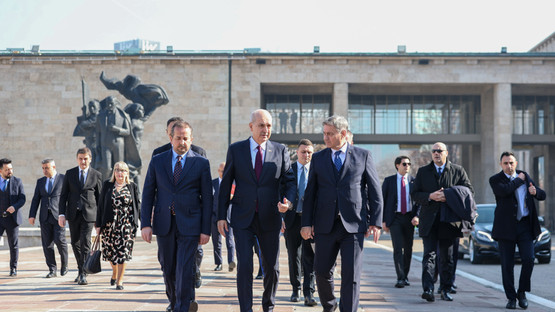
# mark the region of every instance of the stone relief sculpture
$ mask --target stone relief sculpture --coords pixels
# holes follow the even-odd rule
[[[118,161],[124,161],[129,165],[131,179],[138,184],[142,165],[140,154],[141,142],[144,130],[144,123],[157,108],[170,102],[162,86],[151,84],[142,84],[139,77],[132,75],[128,75],[121,81],[114,79],[107,79],[102,71],[100,78],[101,82],[110,90],[116,90],[127,99],[133,102],[123,108],[119,100],[114,96],[109,96],[101,101],[88,99],[88,87],[83,80],[83,103],[88,102],[82,109],[82,115],[77,117],[77,125],[74,130],[73,136],[85,136],[83,143],[91,150],[93,158],[92,166],[103,174],[104,179],[109,178],[114,164]]]

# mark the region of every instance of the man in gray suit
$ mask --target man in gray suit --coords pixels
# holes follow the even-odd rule
[[[63,277],[68,271],[68,252],[65,234],[65,228],[58,225],[59,208],[59,204],[64,176],[63,174],[58,174],[56,170],[56,166],[53,159],[46,159],[42,161],[43,177],[37,180],[37,182],[29,213],[29,224],[34,225],[37,212],[40,204],[40,211],[39,215],[41,234],[42,246],[49,272],[45,278],[57,277],[57,266],[54,249],[54,244],[57,246],[61,260],[61,269],[60,273]]]
[[[270,141],[272,122],[272,117],[268,111],[259,108],[251,114],[250,128],[252,135],[249,139],[232,144],[228,149],[225,168],[220,186],[218,220],[218,230],[223,237],[228,229],[228,225],[226,220],[230,202],[232,206],[230,222],[234,232],[238,261],[237,287],[241,312],[247,312],[252,311],[253,257],[253,247],[258,237],[264,271],[264,290],[262,300],[263,311],[273,311],[279,275],[279,237],[282,223],[280,213],[284,213],[293,206],[290,201],[294,199],[296,191],[295,178],[291,170],[289,152],[284,145]],[[236,185],[234,197],[230,200],[232,186],[234,181]],[[284,194],[280,194],[281,189]]]

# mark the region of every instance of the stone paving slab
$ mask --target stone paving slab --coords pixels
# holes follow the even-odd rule
[[[20,258],[17,278],[8,277],[9,251],[0,251],[0,311],[164,311],[168,303],[165,294],[163,281],[156,253],[157,244],[148,244],[138,238],[135,247],[133,259],[128,265],[124,282],[125,289],[120,291],[109,285],[111,274],[110,266],[103,261],[103,272],[88,277],[89,285],[83,286],[76,285],[73,281],[77,274],[75,261],[70,249],[70,271],[66,276],[47,279],[43,277],[48,273],[41,247],[24,248],[20,249]],[[409,278],[411,286],[400,289],[394,288],[395,276],[391,251],[387,249],[390,242],[386,238],[378,245],[368,240],[365,245],[363,274],[361,283],[360,306],[359,311],[409,311],[413,312],[426,311],[504,311],[506,300],[502,292],[482,285],[460,276],[456,279],[459,289],[452,302],[441,301],[437,295],[435,303],[429,303],[420,298],[422,291],[420,281],[421,264],[413,260]],[[196,293],[200,311],[234,312],[239,310],[235,280],[235,272],[228,272],[226,264],[221,272],[214,272],[212,243],[204,246],[204,259],[202,267],[203,285]],[[286,312],[297,311],[301,312],[322,311],[322,306],[307,307],[300,303],[288,302],[291,290],[288,278],[287,253],[282,239],[280,258],[280,277],[276,302],[275,312]],[[261,312],[262,280],[254,280],[254,312]],[[530,302],[529,311],[552,311],[543,306]],[[336,273],[336,292],[338,296],[340,281],[340,259]]]

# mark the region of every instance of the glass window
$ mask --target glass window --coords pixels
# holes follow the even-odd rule
[[[528,96],[516,95],[512,97],[513,129],[513,134],[524,134],[522,135],[535,134],[541,135],[548,134],[554,134],[555,129],[554,125],[555,115],[555,96]]]
[[[265,106],[272,116],[274,123],[273,132],[281,134],[296,133],[322,133],[322,128],[321,123],[326,118],[330,116],[331,100],[331,95],[273,95],[269,94],[264,96]]]

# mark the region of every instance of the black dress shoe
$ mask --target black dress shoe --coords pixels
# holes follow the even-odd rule
[[[74,280],[75,283],[79,283],[81,276],[81,274],[79,274]]]
[[[421,298],[427,300],[429,302],[434,302],[435,300],[435,298],[432,290],[427,290],[422,293]]]
[[[222,266],[223,265],[219,264],[214,268],[214,271],[222,271]]]
[[[290,299],[291,302],[299,302],[300,300],[299,296],[299,292],[297,291],[293,291],[291,296]]]
[[[68,272],[68,268],[66,267],[62,267],[61,272],[60,270],[60,275],[63,276],[65,276]]]
[[[17,270],[15,268],[11,268],[10,271],[9,276],[12,277],[16,277],[17,275]]]
[[[189,312],[197,312],[198,310],[198,303],[194,300],[192,301],[191,302],[189,308]]]
[[[398,280],[395,285],[396,288],[403,288],[405,287],[405,283],[404,280]]]
[[[231,272],[236,268],[236,263],[232,261],[232,262],[229,263],[228,267],[228,271]]]
[[[444,291],[446,290],[442,291],[441,295],[441,299],[445,301],[453,301],[453,297],[449,294],[449,291]]]
[[[522,309],[527,309],[528,305],[528,302],[526,297],[525,292],[521,292],[520,290],[517,294],[518,304]]]
[[[117,285],[116,288],[116,290],[123,290],[124,288],[124,286],[122,285]]]
[[[406,286],[410,286],[410,281],[409,283],[408,279],[404,279],[404,285]]]
[[[452,288],[457,289],[457,285],[453,283]]]
[[[169,304],[166,309],[166,312],[173,312],[173,308],[172,308],[171,304]]]
[[[202,279],[201,274],[200,272],[197,272],[195,276],[195,288],[197,288],[197,289],[201,287],[202,283]]]
[[[305,296],[304,305],[307,306],[316,306],[317,304],[317,303],[313,296],[311,295],[307,296]]]
[[[49,278],[57,277],[57,275],[55,271],[51,271],[44,277]]]
[[[516,299],[509,299],[507,305],[506,304],[506,309],[516,309]]]
[[[449,293],[452,294],[456,294],[457,292],[456,287],[455,289],[452,285],[450,289],[449,288]]]
[[[82,274],[78,282],[78,285],[88,285],[88,283],[85,275],[83,274]]]
[[[110,285],[113,286],[116,284],[116,279],[112,279],[111,277],[110,281]]]
[[[259,270],[257,276],[256,275],[255,279],[263,279],[263,274],[261,270]]]

